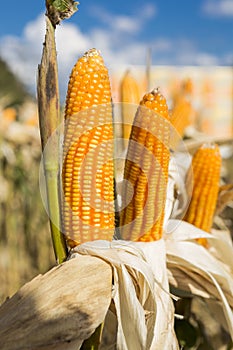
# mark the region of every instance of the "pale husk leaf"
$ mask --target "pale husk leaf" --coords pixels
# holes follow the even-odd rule
[[[169,218],[173,217],[178,218],[182,218],[186,210],[189,203],[190,198],[189,198],[186,190],[185,177],[187,170],[191,163],[191,158],[190,154],[177,152],[173,154],[172,153],[169,164],[169,169],[167,190],[165,210],[165,215],[164,222],[165,226]]]
[[[233,340],[233,316],[231,307],[233,304],[233,286],[232,263],[229,259],[233,252],[232,245],[216,236],[205,232],[184,221],[170,220],[167,225],[167,232],[164,236],[166,244],[167,256],[167,261],[169,272],[170,283],[175,285],[176,288],[198,295],[210,298],[216,298],[221,301],[228,327],[229,332]],[[204,238],[208,239],[210,249],[205,248],[196,242],[196,238]],[[184,282],[185,275],[185,284]]]
[[[117,349],[121,350],[162,349],[179,349],[174,330],[174,310],[172,301],[169,291],[168,279],[166,267],[166,256],[165,245],[163,240],[148,243],[140,242],[131,242],[118,240],[113,242],[101,241],[88,242],[74,248],[71,256],[72,258],[79,254],[85,254],[97,256],[111,264],[113,271],[114,280],[113,289],[113,299],[115,306],[118,325],[117,330]],[[104,349],[103,344],[101,349]]]

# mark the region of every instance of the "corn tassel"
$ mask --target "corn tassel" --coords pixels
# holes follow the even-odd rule
[[[63,231],[67,239],[67,243],[71,247],[83,242],[98,239],[107,239],[111,240],[114,234],[114,209],[113,162],[113,136],[112,113],[110,84],[107,69],[105,66],[102,58],[97,50],[91,49],[79,59],[73,69],[70,77],[66,101],[65,116],[66,123],[65,126],[63,156],[63,211],[62,215],[63,223]]]
[[[127,70],[121,82],[120,89],[120,96],[122,104],[122,134],[124,141],[124,145],[126,146],[128,142],[129,136],[130,138],[131,127],[133,120],[134,116],[132,113],[132,104],[134,104],[138,105],[140,101],[140,96],[139,87],[137,82],[130,72],[131,71]]]
[[[221,157],[218,145],[216,144],[205,144],[197,150],[193,157],[192,164],[187,174],[187,185],[190,185],[193,176],[193,187],[191,199],[188,209],[185,215],[184,220],[205,231],[210,232],[213,223],[213,219],[217,203],[219,187],[221,163]],[[198,239],[199,243],[206,245],[206,239]]]
[[[158,90],[154,90],[144,96],[137,111],[132,128],[125,165],[124,177],[123,200],[122,210],[120,214],[120,228],[122,238],[127,240],[150,241],[157,240],[161,238],[163,230],[164,210],[168,177],[169,149],[170,130],[168,108],[165,99]]]

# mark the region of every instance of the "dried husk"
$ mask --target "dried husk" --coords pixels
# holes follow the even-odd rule
[[[166,266],[166,256],[164,240],[162,239],[158,241],[147,243],[142,242],[116,241],[111,242],[103,241],[96,241],[82,244],[73,249],[71,259],[80,254],[86,254],[99,257],[111,264],[113,271],[113,293],[112,298],[114,302],[117,321],[117,344],[116,348],[120,350],[161,349],[179,349],[174,330],[174,309],[171,296],[169,292],[169,287]],[[115,344],[107,344],[109,349]],[[102,343],[102,349],[108,348]],[[108,323],[105,327],[109,327]]]

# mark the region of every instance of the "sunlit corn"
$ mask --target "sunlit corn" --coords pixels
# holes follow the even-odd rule
[[[219,188],[221,163],[221,157],[219,148],[217,144],[205,144],[197,150],[193,157],[192,164],[187,176],[187,185],[190,185],[190,182],[193,181],[193,187],[190,204],[186,213],[184,220],[205,231],[210,232],[213,223],[213,219],[216,207]],[[199,242],[205,244],[206,240],[201,239]]]
[[[191,96],[193,93],[194,88],[192,79],[189,77],[187,77],[187,78],[183,80],[181,85],[182,93],[186,96]]]
[[[132,112],[133,108],[132,109],[132,104],[134,104],[138,105],[140,101],[140,94],[139,87],[138,83],[132,74],[129,70],[127,70],[122,79],[120,86],[120,97],[122,104],[122,135],[124,139],[124,144],[127,145],[127,140],[128,140],[130,136],[132,121],[133,123],[134,116]]]
[[[170,130],[169,123],[169,115],[166,100],[157,88],[144,96],[137,111],[132,128],[125,165],[124,178],[125,179],[122,192],[123,200],[122,199],[123,208],[120,214],[120,229],[122,238],[129,240],[150,241],[161,239],[163,229],[164,211],[168,177],[168,167],[170,154],[169,149]]]
[[[111,240],[114,234],[114,200],[113,171],[113,136],[112,113],[110,83],[107,69],[100,54],[96,49],[92,49],[83,55],[77,62],[72,71],[68,86],[65,111],[65,122],[63,157],[63,169],[62,174],[63,186],[62,213],[63,231],[67,239],[68,243],[71,247],[80,243],[97,239],[107,239]]]
[[[171,112],[171,122],[176,131],[171,141],[171,148],[175,148],[180,139],[182,139],[184,135],[185,130],[192,122],[192,118],[193,110],[190,102],[184,96],[180,96],[180,97],[176,99],[175,103]]]

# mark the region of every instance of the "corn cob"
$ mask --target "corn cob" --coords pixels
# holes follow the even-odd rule
[[[112,113],[110,84],[107,69],[105,66],[102,58],[97,50],[93,49],[83,55],[77,62],[72,71],[68,86],[65,111],[65,124],[63,154],[63,170],[62,174],[63,184],[63,206],[62,213],[63,231],[67,239],[67,243],[71,247],[83,242],[98,239],[112,239],[114,232],[114,215],[113,158],[113,136]]]
[[[192,121],[191,117],[192,117],[193,112],[191,104],[185,97],[181,96],[176,100],[176,101],[172,110],[171,117],[171,122],[174,127],[176,130],[177,134],[172,138],[171,147],[175,148],[180,138],[183,138],[185,130],[191,123]]]
[[[192,164],[187,174],[187,178],[186,181],[189,186],[193,176],[193,189],[190,203],[187,211],[185,215],[184,220],[205,231],[210,232],[212,226],[214,213],[216,207],[219,188],[220,175],[221,161],[221,157],[218,145],[216,144],[205,144],[196,151],[193,157]],[[199,243],[206,245],[206,239],[199,239]]]
[[[129,70],[127,70],[121,82],[120,89],[120,97],[122,104],[122,134],[124,141],[124,145],[126,146],[128,142],[129,136],[130,138],[131,127],[133,120],[134,116],[132,112],[132,104],[134,104],[138,105],[140,101],[140,96],[139,87],[137,82],[132,75]]]
[[[191,78],[187,78],[182,81],[182,86],[181,84],[182,91],[185,96],[191,96],[193,93],[193,82]]]
[[[125,165],[124,177],[123,200],[122,210],[120,214],[120,228],[122,238],[127,240],[150,241],[157,240],[161,238],[163,230],[164,210],[168,177],[169,149],[170,130],[168,108],[165,99],[157,89],[149,93],[145,94],[136,113],[132,128]]]

